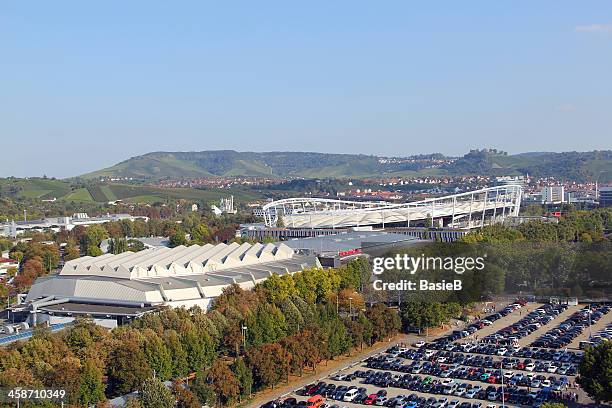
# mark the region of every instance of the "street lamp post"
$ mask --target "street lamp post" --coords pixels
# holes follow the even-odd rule
[[[349,300],[349,316],[352,321],[352,299],[354,298],[350,297],[348,298]]]
[[[243,344],[243,350],[246,350],[246,334],[248,329],[246,325],[243,325],[241,328]]]

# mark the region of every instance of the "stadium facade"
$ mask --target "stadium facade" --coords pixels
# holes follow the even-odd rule
[[[265,225],[269,227],[278,226],[280,217],[287,228],[344,228],[368,226],[382,226],[380,227],[403,226],[408,227],[418,225],[430,219],[433,226],[470,229],[489,224],[501,222],[508,216],[518,216],[522,194],[522,186],[508,184],[452,195],[405,203],[372,202],[350,201],[320,198],[291,198],[274,201],[267,204],[261,209]]]

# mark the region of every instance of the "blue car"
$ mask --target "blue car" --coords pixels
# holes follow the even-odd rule
[[[413,401],[408,402],[405,406],[404,404],[404,408],[416,408],[417,406],[417,402]]]

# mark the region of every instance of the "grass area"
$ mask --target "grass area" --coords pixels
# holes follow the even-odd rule
[[[12,178],[0,179],[0,196],[31,198],[50,199],[54,197],[59,198],[63,197],[71,191],[71,184],[67,182],[60,180],[41,178],[30,178],[26,179]]]
[[[124,199],[126,201],[132,202],[135,203],[143,203],[152,204],[158,202],[165,202],[166,198],[165,197],[150,195],[137,195],[139,196],[135,196]]]
[[[20,192],[18,194],[19,197],[32,198],[39,198],[49,194],[53,191],[51,190],[28,189]]]
[[[94,200],[87,188],[81,188],[74,190],[70,193],[64,197],[64,200],[71,201],[84,201],[93,202]]]
[[[101,184],[100,189],[104,194],[106,198],[108,201],[112,201],[117,200],[117,198],[108,185],[102,185]]]

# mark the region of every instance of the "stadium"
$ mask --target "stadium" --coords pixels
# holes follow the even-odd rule
[[[522,185],[502,185],[458,194],[399,204],[384,202],[370,202],[350,201],[320,198],[291,198],[274,201],[267,204],[261,209],[266,227],[274,227],[279,225],[279,218],[286,228],[339,228],[369,226],[389,227],[422,225],[430,220],[433,227],[447,227],[468,229],[499,222],[509,216],[518,216],[522,193]]]

